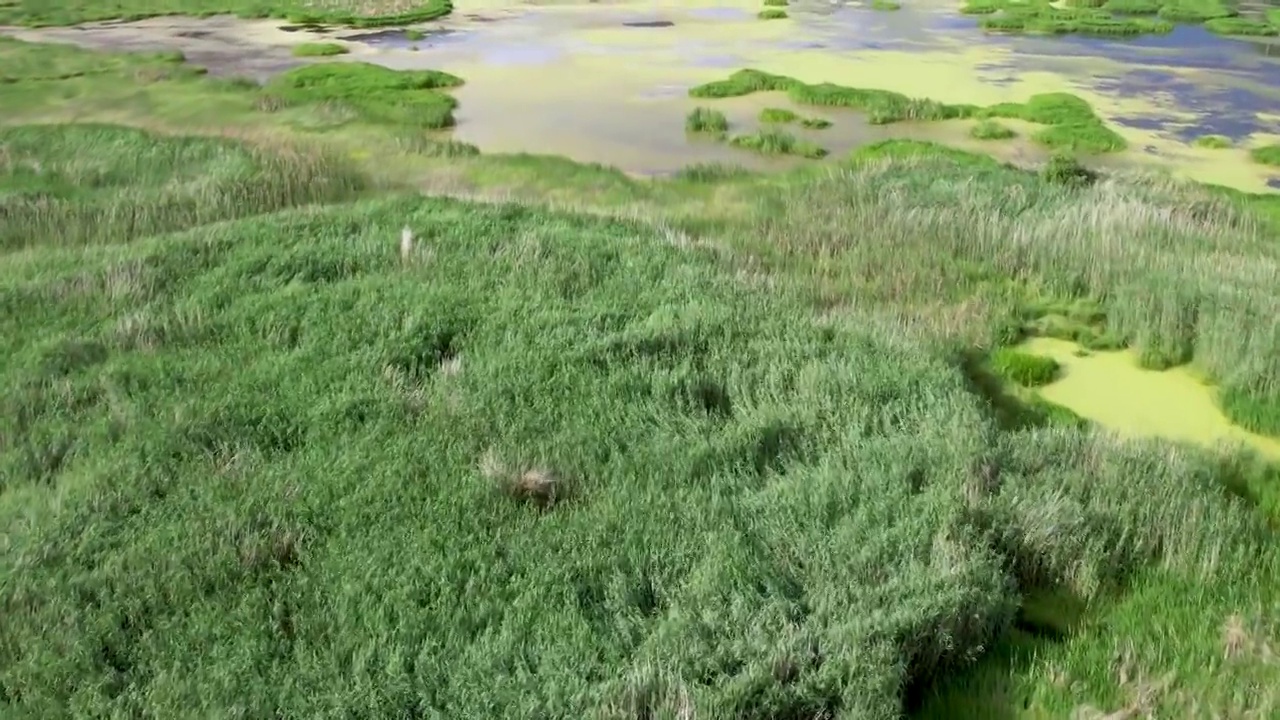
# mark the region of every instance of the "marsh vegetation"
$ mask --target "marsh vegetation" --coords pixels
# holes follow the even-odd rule
[[[1148,368],[1187,367],[1216,383],[1225,416],[1255,431],[1280,435],[1279,201],[1153,177],[1101,174],[1062,154],[1035,171],[911,140],[872,144],[823,168],[766,176],[713,165],[650,181],[549,156],[486,156],[426,132],[451,125],[457,76],[341,62],[295,68],[263,86],[178,72],[179,58],[104,58],[21,44],[6,49],[0,101],[35,118],[75,102],[81,114],[120,113],[119,96],[87,93],[160,83],[199,108],[242,108],[215,137],[108,124],[32,123],[0,129],[0,327],[6,342],[0,430],[0,603],[0,708],[16,717],[182,717],[196,707],[213,716],[673,717],[988,718],[1117,714],[1267,716],[1280,706],[1275,586],[1280,580],[1280,483],[1273,465],[1230,449],[1117,438],[1036,394],[1063,377],[1065,363],[1016,348],[1027,337],[1062,338],[1096,350],[1126,348]],[[877,122],[1016,119],[1041,125],[1035,139],[1056,150],[1111,152],[1125,145],[1082,99],[1060,93],[980,108],[746,71],[690,91],[705,100],[779,90],[800,106],[859,109]],[[339,130],[302,134],[279,117],[299,108],[335,106],[351,116]],[[758,152],[804,152],[803,141],[775,126],[731,141]],[[723,112],[702,106],[686,119],[691,132],[727,133]]]

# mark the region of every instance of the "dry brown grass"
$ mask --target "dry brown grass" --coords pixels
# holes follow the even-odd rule
[[[478,463],[480,474],[487,479],[497,484],[500,489],[515,499],[533,504],[541,509],[548,509],[564,498],[564,488],[563,479],[550,469],[544,466],[533,466],[522,469],[511,466],[492,448],[483,454]]]

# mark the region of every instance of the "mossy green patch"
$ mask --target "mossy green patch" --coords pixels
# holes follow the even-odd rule
[[[895,0],[872,0],[870,5],[872,9],[880,11],[895,11],[901,9],[902,5]]]
[[[330,42],[315,42],[313,43],[303,43],[294,46],[291,52],[295,57],[320,57],[341,55],[349,52],[348,47],[342,44]]]
[[[1250,156],[1255,162],[1266,165],[1280,167],[1280,143],[1277,143],[1255,148],[1250,151]]]
[[[1234,144],[1230,138],[1223,135],[1211,134],[1197,137],[1192,143],[1197,147],[1212,149],[1226,149],[1232,147]]]
[[[815,143],[801,139],[784,131],[772,129],[765,129],[752,134],[736,136],[729,141],[732,145],[766,155],[791,155],[811,159],[818,159],[826,156],[828,151]]]
[[[1232,6],[1220,0],[1173,0],[1175,1],[1163,4],[1158,13],[1159,17],[1171,22],[1182,23],[1201,23],[1211,20],[1238,16],[1238,11]]]
[[[784,9],[773,7],[768,7],[758,12],[757,17],[762,20],[776,20],[788,18],[788,14]]]
[[[411,28],[404,31],[404,35],[405,39],[412,42],[420,41],[426,38],[426,33],[421,30]]]
[[[432,129],[445,128],[454,125],[453,112],[457,103],[453,97],[440,91],[462,85],[462,79],[444,72],[424,70],[418,71],[399,71],[368,63],[343,62],[310,65],[290,70],[273,79],[263,91],[283,105],[335,102],[351,108],[366,122],[388,123]]]
[[[1114,152],[1125,148],[1125,140],[1103,123],[1084,99],[1065,93],[1037,94],[1024,103],[1004,103],[984,108],[972,105],[952,105],[930,100],[912,98],[892,91],[852,88],[827,83],[807,84],[795,79],[751,69],[736,71],[727,79],[696,86],[689,91],[691,96],[701,98],[720,98],[742,96],[758,92],[783,91],[797,104],[850,108],[865,112],[872,124],[884,124],[906,120],[939,120],[972,117],[984,119],[1001,117],[1024,120],[1047,126],[1033,135],[1033,139],[1050,148],[1090,153]]]
[[[1207,20],[1204,25],[1207,30],[1216,34],[1231,36],[1244,36],[1263,37],[1280,35],[1280,28],[1263,21],[1238,17],[1222,17]]]
[[[1106,11],[1118,15],[1151,16],[1158,13],[1162,4],[1161,0],[1108,0],[1100,7]]]

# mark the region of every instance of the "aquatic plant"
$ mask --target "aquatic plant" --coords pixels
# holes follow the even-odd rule
[[[460,86],[463,81],[458,77],[438,71],[396,71],[377,65],[359,62],[340,62],[309,65],[292,69],[274,78],[264,89],[267,96],[284,105],[330,102],[337,102],[349,107],[367,122],[392,123],[434,129],[452,126],[456,100],[439,90]]]
[[[349,53],[348,46],[339,43],[327,42],[313,42],[311,43],[303,43],[293,46],[292,50],[292,54],[297,57],[319,57],[339,55]]]
[[[873,10],[884,11],[895,11],[901,9],[901,4],[895,0],[871,0],[870,6]]]
[[[770,20],[785,19],[789,16],[786,11],[779,8],[772,7],[768,7],[756,14],[760,20]]]
[[[1223,135],[1211,134],[1197,137],[1193,142],[1194,146],[1211,149],[1224,149],[1232,147],[1234,144],[1230,138]]]
[[[1059,363],[1054,359],[1026,353],[1010,348],[1000,348],[993,353],[990,360],[992,370],[1000,377],[1021,386],[1030,388],[1050,384],[1056,379],[1061,369]]]
[[[1280,28],[1262,21],[1237,17],[1223,17],[1206,20],[1203,27],[1216,34],[1231,36],[1273,36],[1280,35]]]
[[[824,118],[804,117],[788,109],[782,108],[765,108],[760,112],[759,117],[760,122],[768,124],[787,124],[794,123],[809,129],[824,129],[829,127],[833,124]]]
[[[789,4],[789,0],[763,0],[763,5],[766,7],[787,7]]]
[[[1076,152],[1093,153],[1115,152],[1125,148],[1126,144],[1122,137],[1105,125],[1087,102],[1077,96],[1066,93],[1047,93],[1032,96],[1026,103],[1002,103],[982,109],[976,114],[980,117],[1001,117],[1017,119],[1048,126],[1032,135],[1033,139],[1048,147]]]
[[[1084,100],[1066,93],[1052,93],[1033,96],[1025,103],[1006,103],[984,108],[971,105],[951,105],[931,100],[910,98],[902,94],[884,90],[851,88],[827,83],[812,85],[787,77],[750,69],[734,72],[729,78],[696,86],[689,91],[692,97],[708,99],[743,96],[757,92],[784,91],[795,103],[819,106],[852,108],[866,113],[871,124],[884,124],[906,120],[926,121],[974,117],[983,119],[1001,117],[1020,119],[1048,126],[1032,135],[1034,140],[1052,148],[1091,153],[1114,152],[1125,148],[1124,139],[1105,125]]]
[[[720,111],[704,107],[697,107],[687,115],[685,124],[686,132],[711,134],[717,136],[722,136],[729,130],[729,123],[727,117]]]
[[[773,129],[766,129],[751,134],[735,136],[730,141],[731,145],[767,155],[791,155],[811,159],[818,159],[826,156],[829,152],[817,144],[804,140],[784,131]]]
[[[1107,13],[1089,9],[1079,10],[1063,9],[1048,5],[1030,5],[1026,6],[1010,6],[996,15],[983,18],[979,23],[980,27],[993,32],[1022,32],[1040,34],[1082,34],[1104,36],[1129,36],[1167,33],[1173,29],[1173,24],[1167,21],[1136,17],[1116,18]]]
[[[795,122],[799,120],[800,116],[791,110],[783,108],[763,108],[759,115],[759,119],[761,123],[782,124]]]
[[[1250,151],[1250,155],[1254,161],[1265,165],[1276,166],[1280,167],[1280,143],[1257,147]]]
[[[414,28],[409,28],[404,31],[404,36],[406,40],[413,42],[420,41],[426,38],[426,34],[424,31]]]
[[[970,128],[970,136],[976,139],[983,140],[1000,140],[1009,139],[1015,137],[1016,133],[1010,128],[993,120],[982,120]]]

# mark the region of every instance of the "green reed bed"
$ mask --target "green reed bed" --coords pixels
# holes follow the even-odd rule
[[[0,222],[0,249],[126,242],[168,230],[317,202],[341,200],[358,194],[365,182],[328,153],[298,147],[286,152],[257,150],[232,141],[201,138],[162,138],[141,131],[101,125],[55,125],[0,129],[0,207],[5,221]]]
[[[759,115],[760,123],[780,125],[795,124],[808,129],[825,129],[831,127],[832,122],[823,118],[806,117],[785,108],[764,108]]]
[[[263,90],[264,107],[287,107],[293,105],[333,103],[342,105],[367,122],[407,125],[428,129],[441,129],[454,125],[453,112],[457,105],[455,98],[441,91],[460,86],[462,79],[444,72],[427,70],[413,71],[396,71],[377,65],[359,62],[344,62],[308,65],[290,70],[272,79]]]
[[[749,134],[736,136],[730,139],[731,145],[766,155],[791,155],[811,159],[818,159],[826,156],[829,152],[819,145],[778,129],[766,129]]]
[[[1233,607],[1253,631],[1254,608],[1278,575],[1276,543],[1259,515],[1219,489],[1226,469],[1206,453],[1121,441],[1043,416],[1018,430],[1003,426],[954,345],[893,319],[887,292],[900,293],[898,308],[972,286],[974,261],[993,271],[1041,273],[1045,290],[1069,278],[1113,287],[1117,333],[1165,329],[1152,309],[1240,266],[1201,262],[1222,234],[1251,238],[1220,206],[1198,215],[1154,187],[1118,196],[1054,185],[1004,167],[913,157],[901,143],[874,148],[856,165],[762,195],[740,239],[797,259],[818,251],[864,301],[841,318],[814,312],[815,276],[774,265],[774,284],[749,283],[729,258],[665,241],[658,226],[525,206],[476,204],[406,195],[250,217],[89,248],[49,243],[0,256],[1,328],[11,341],[0,460],[6,611],[0,617],[0,681],[9,709],[22,714],[182,715],[196,703],[213,715],[266,712],[297,716],[412,714],[583,717],[898,717],[958,679],[1045,610],[1035,599],[1053,592],[1100,604],[1139,590],[1125,625],[1077,629],[1083,661],[1120,631],[1136,669],[1162,673],[1161,659],[1222,654],[1216,626],[1208,646],[1197,626]],[[1106,702],[1107,668],[1076,662],[1068,691]],[[1032,385],[1047,379],[1047,369],[1006,353],[995,364]],[[1267,681],[1266,666],[1238,659],[1212,682]],[[1207,304],[1196,329],[1238,318],[1247,306]],[[1247,363],[1238,345],[1198,346]],[[1178,625],[1131,625],[1139,610]],[[1142,246],[1109,241],[1122,224]],[[132,168],[126,155],[106,160],[106,171]],[[1055,712],[1075,696],[1040,698]],[[1255,302],[1262,285],[1232,286]],[[1180,689],[1208,689],[1190,672]],[[1259,327],[1232,324],[1238,338]]]
[[[962,118],[1011,118],[1024,120],[1047,126],[1033,135],[1033,139],[1051,148],[1091,152],[1109,152],[1123,149],[1126,145],[1121,137],[1105,125],[1085,101],[1068,93],[1037,94],[1024,103],[1006,103],[984,108],[971,105],[952,105],[931,100],[912,98],[891,91],[853,88],[826,83],[807,84],[792,78],[749,69],[737,71],[727,79],[693,87],[690,96],[706,99],[742,96],[757,92],[785,91],[793,102],[817,106],[849,108],[865,112],[872,123],[883,124],[907,120],[926,121]]]
[[[727,118],[722,112],[709,108],[699,107],[692,110],[686,118],[685,128],[687,132],[713,135],[717,137],[723,137],[729,129],[729,123]]]

